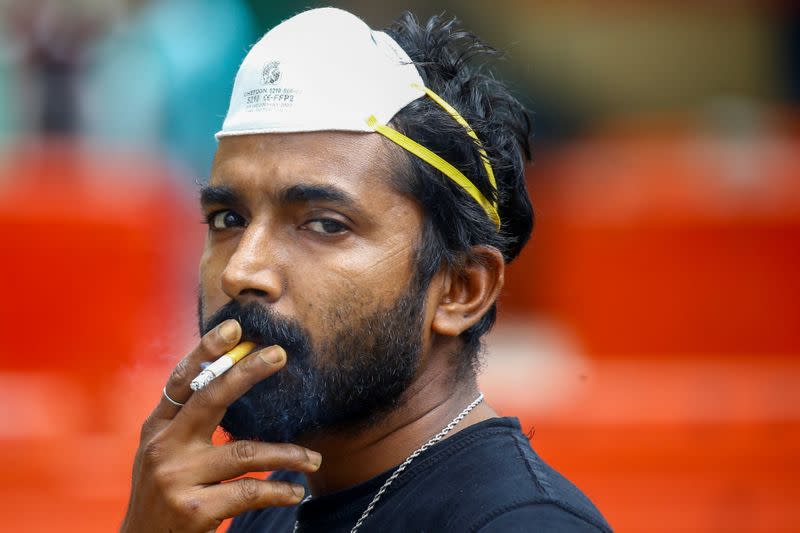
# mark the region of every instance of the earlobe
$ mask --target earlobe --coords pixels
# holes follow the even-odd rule
[[[431,327],[433,332],[441,335],[454,337],[459,335],[477,322],[494,304],[502,288],[504,277],[504,263],[502,255],[495,247],[477,246],[472,249],[464,266],[457,272],[447,272],[441,296],[438,303]]]

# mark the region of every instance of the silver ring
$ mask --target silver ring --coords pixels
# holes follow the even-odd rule
[[[183,407],[184,405],[185,404],[176,401],[171,398],[168,394],[166,390],[166,386],[162,389],[163,395],[169,402],[178,407]]]

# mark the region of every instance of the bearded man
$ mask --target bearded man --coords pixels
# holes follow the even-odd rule
[[[143,426],[123,532],[212,531],[231,516],[233,532],[292,531],[611,531],[589,499],[535,455],[515,418],[500,418],[479,393],[476,378],[481,338],[493,324],[506,264],[517,256],[532,230],[532,210],[524,182],[524,163],[528,156],[529,121],[523,108],[496,79],[473,64],[476,57],[494,52],[474,37],[438,16],[422,26],[409,14],[385,31],[373,31],[356,17],[336,8],[304,11],[268,32],[248,53],[235,80],[230,108],[221,132],[210,181],[200,194],[209,229],[200,268],[200,344],[178,364],[164,388],[162,399]],[[255,343],[256,350],[196,393],[189,386],[203,364],[214,360],[244,340]],[[233,437],[229,444],[213,447],[210,437],[219,424]],[[267,480],[236,477],[254,471],[274,471]]]

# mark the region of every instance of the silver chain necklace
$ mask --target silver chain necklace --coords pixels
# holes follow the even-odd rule
[[[370,514],[374,509],[378,502],[390,486],[408,466],[412,461],[430,447],[439,442],[477,406],[484,400],[484,394],[480,392],[479,396],[438,433],[428,441],[409,455],[407,459],[401,464],[396,469],[377,492],[352,529],[350,533],[356,533]],[[296,520],[293,528],[294,533],[298,532],[298,523]],[[302,505],[311,499],[309,495],[299,504]]]

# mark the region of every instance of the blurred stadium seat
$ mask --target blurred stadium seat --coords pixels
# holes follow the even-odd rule
[[[509,270],[500,321],[534,315],[557,321],[581,349],[586,361],[543,389],[508,392],[508,383],[491,379],[483,387],[503,412],[520,414],[524,428],[535,428],[534,447],[586,490],[618,531],[798,531],[800,491],[794,482],[800,474],[800,360],[800,179],[800,138],[791,124],[749,139],[726,139],[657,124],[610,130],[597,137],[571,144],[542,159],[532,169],[530,186],[539,217],[531,246]],[[539,398],[548,391],[566,398],[548,403]],[[529,346],[542,341],[534,335]]]
[[[51,142],[29,145],[6,154],[0,165],[0,240],[5,258],[0,264],[0,278],[6,281],[0,315],[0,409],[4,423],[0,432],[0,475],[4,481],[0,494],[0,509],[6,517],[3,527],[10,531],[111,531],[119,525],[127,498],[130,467],[140,424],[157,398],[167,369],[191,340],[196,278],[185,273],[195,271],[202,233],[199,214],[182,182],[168,167],[147,158],[87,152],[72,142]]]

